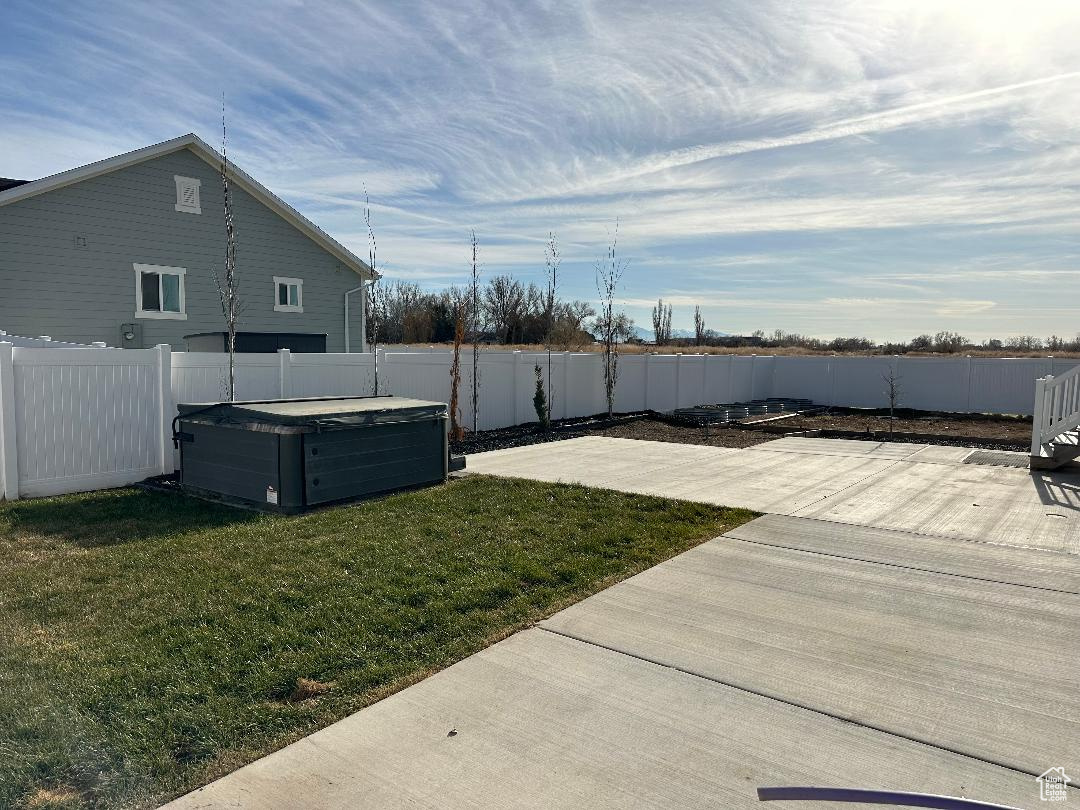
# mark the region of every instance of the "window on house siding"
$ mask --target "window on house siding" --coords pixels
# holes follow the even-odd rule
[[[303,281],[298,278],[274,277],[275,291],[275,301],[274,310],[280,312],[303,312],[303,295],[302,291]]]
[[[175,211],[196,214],[201,214],[201,208],[200,193],[201,183],[199,179],[175,175],[174,179],[176,184],[176,198]]]
[[[186,319],[184,282],[186,273],[184,268],[139,264],[135,264],[136,284],[136,317],[143,318],[176,319]]]
[[[156,273],[148,272],[144,272],[140,274],[142,293],[142,299],[140,309],[150,311],[158,311],[161,309],[160,304],[160,276]]]

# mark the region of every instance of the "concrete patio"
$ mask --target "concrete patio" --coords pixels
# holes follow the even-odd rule
[[[173,803],[170,808],[245,807],[753,807],[758,786],[811,784],[941,793],[1020,807],[1041,806],[1035,776],[1054,765],[1080,773],[1080,663],[1080,555],[1080,520],[1077,477],[966,463],[967,449],[787,438],[743,451],[590,437],[480,455],[468,459],[472,472],[569,481],[759,509],[769,514],[587,599],[403,691]],[[792,808],[837,806],[803,801]]]
[[[597,437],[585,438],[479,454],[469,458],[469,472],[566,482],[746,508],[768,513],[802,516],[852,524],[897,529],[943,537],[1080,553],[1080,474],[1056,472],[1033,473],[1022,468],[964,462],[973,449],[912,444],[786,437],[743,450]],[[1024,462],[1023,454],[1000,453],[1002,460]]]

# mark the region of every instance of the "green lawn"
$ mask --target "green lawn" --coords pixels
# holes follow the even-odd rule
[[[566,605],[752,518],[752,513],[572,486],[472,477],[442,486],[300,517],[260,515],[166,494],[121,490],[0,505],[0,807],[148,806],[186,791],[423,678]]]

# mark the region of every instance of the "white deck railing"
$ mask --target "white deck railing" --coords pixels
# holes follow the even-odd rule
[[[1056,376],[1048,376],[1036,380],[1036,384],[1031,451],[1032,456],[1050,456],[1049,445],[1057,438],[1080,427],[1080,365]]]

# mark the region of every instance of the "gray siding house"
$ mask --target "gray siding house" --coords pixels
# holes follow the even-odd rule
[[[47,335],[57,340],[136,348],[165,343],[182,352],[187,346],[186,336],[225,331],[225,325],[212,272],[221,274],[226,245],[219,154],[194,135],[185,136],[29,183],[0,182],[0,331],[30,336]],[[374,275],[365,263],[245,173],[230,165],[229,176],[237,239],[237,269],[242,310],[237,329],[261,345],[289,345],[290,334],[304,346],[318,345],[325,334],[325,351],[364,350],[363,287]],[[210,347],[213,338],[192,338],[192,349]]]

